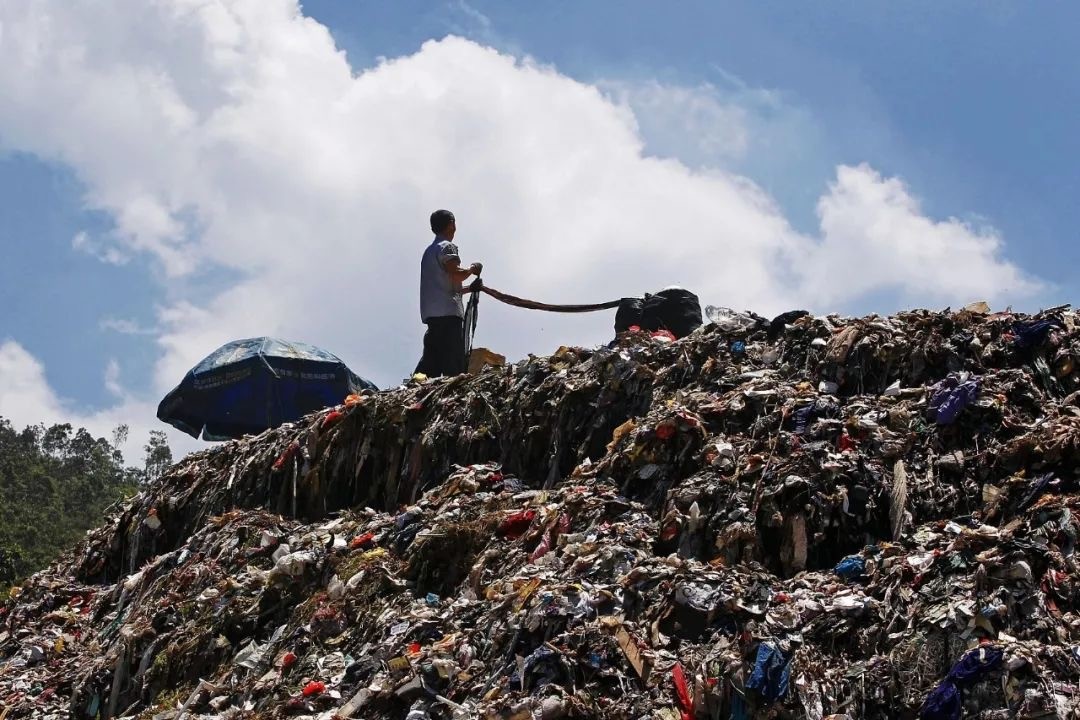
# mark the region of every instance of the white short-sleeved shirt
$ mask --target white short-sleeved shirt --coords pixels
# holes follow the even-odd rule
[[[446,269],[446,263],[455,260],[459,260],[458,250],[455,244],[448,240],[436,236],[431,244],[426,248],[421,261],[420,302],[422,322],[427,322],[430,318],[451,316],[464,317],[464,308],[459,284],[454,282]]]

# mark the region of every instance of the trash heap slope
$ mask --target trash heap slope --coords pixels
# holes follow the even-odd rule
[[[79,547],[14,591],[0,611],[0,719],[55,716],[179,720],[192,717],[525,718],[837,718],[1080,717],[1080,585],[1075,555],[1080,468],[1080,330],[1075,313],[1063,307],[1034,316],[963,311],[854,319],[791,314],[772,320],[731,312],[679,342],[629,335],[616,348],[569,349],[500,369],[368,395],[284,427],[190,456],[114,514]]]

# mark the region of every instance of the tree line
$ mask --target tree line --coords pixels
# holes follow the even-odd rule
[[[77,543],[89,529],[100,525],[108,508],[136,492],[140,485],[158,478],[173,462],[164,431],[151,431],[143,467],[126,466],[120,448],[127,440],[128,428],[122,425],[114,430],[111,439],[96,438],[84,428],[75,429],[70,424],[34,425],[18,430],[6,419],[0,416],[0,590],[17,583],[34,572],[45,567],[63,551]]]

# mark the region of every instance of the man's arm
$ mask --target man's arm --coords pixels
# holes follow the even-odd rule
[[[445,258],[443,266],[446,271],[450,276],[452,281],[460,285],[463,282],[471,275],[479,276],[483,266],[479,263],[474,263],[466,269],[461,267],[460,258],[454,256]]]
[[[461,263],[459,258],[455,257],[451,257],[446,259],[443,264],[445,271],[449,274],[452,281],[460,285],[464,281],[472,274],[471,269],[465,269],[461,268]]]

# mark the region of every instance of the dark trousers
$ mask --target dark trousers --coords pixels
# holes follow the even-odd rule
[[[458,375],[466,371],[466,359],[464,325],[463,318],[455,316],[431,317],[426,322],[427,330],[424,336],[422,357],[415,371],[433,377]]]

